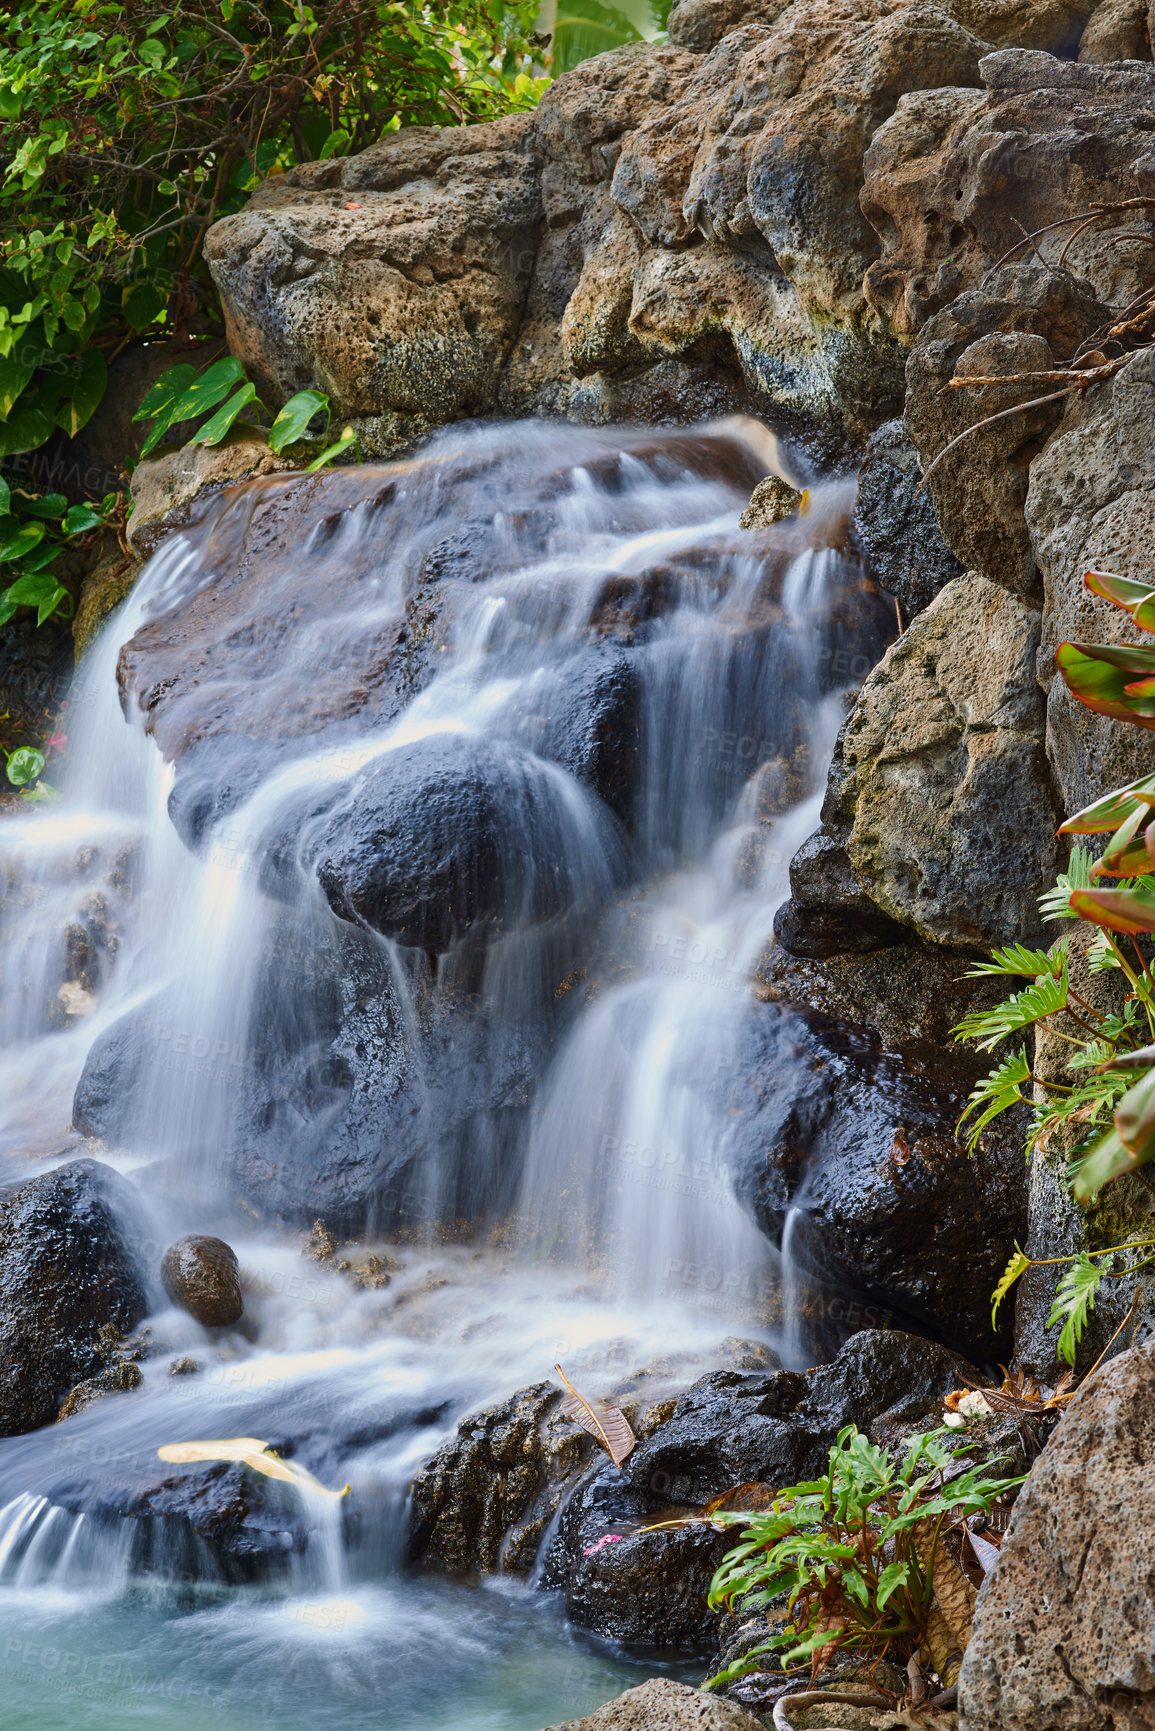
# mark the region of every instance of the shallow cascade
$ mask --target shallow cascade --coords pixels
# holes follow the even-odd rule
[[[11,910],[0,939],[0,1157],[9,1182],[92,1157],[117,1178],[109,1204],[140,1271],[147,1339],[130,1392],[94,1401],[55,1428],[0,1441],[0,1574],[7,1697],[21,1726],[123,1724],[126,1702],[142,1725],[366,1725],[438,1725],[538,1731],[655,1672],[700,1678],[693,1648],[644,1657],[566,1623],[548,1566],[557,1509],[512,1564],[472,1585],[413,1570],[409,1484],[466,1413],[549,1379],[556,1362],[581,1386],[631,1399],[640,1424],[705,1369],[812,1363],[815,1346],[783,1299],[806,1286],[759,1224],[748,1176],[798,1052],[788,1017],[755,1000],[750,983],[798,847],[813,831],[847,692],[893,635],[890,608],[864,579],[848,542],[846,486],[816,486],[806,516],[743,532],[737,517],[774,455],[752,422],[651,435],[523,423],[441,434],[415,459],[309,477],[276,475],[226,491],[165,542],[83,666],[71,696],[72,761],[60,804],[3,825],[0,864]],[[238,1252],[245,1313],[234,1327],[208,1329],[169,1301],[158,1275],[163,1248],[186,1234],[217,1234]],[[156,1449],[191,1438],[268,1441],[342,1499],[285,1486],[222,1463],[165,1466]]]

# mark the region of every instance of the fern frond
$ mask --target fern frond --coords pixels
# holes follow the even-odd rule
[[[1059,977],[1049,974],[1030,987],[991,1009],[974,1012],[965,1017],[952,1031],[957,1040],[975,1040],[982,1050],[989,1050],[1011,1034],[1025,1028],[1046,1017],[1062,1012],[1067,1007],[1068,989],[1067,966],[1065,956]]]

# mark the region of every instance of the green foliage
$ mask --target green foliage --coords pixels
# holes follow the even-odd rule
[[[190,364],[182,363],[162,373],[146,394],[133,419],[153,421],[142,447],[142,456],[151,453],[169,432],[208,410],[213,411],[188,442],[192,444],[215,445],[224,438],[242,412],[251,409],[252,415],[268,414],[239,362],[228,356],[212,364],[200,373]],[[304,467],[313,473],[358,446],[354,428],[346,427],[335,442],[326,444],[331,416],[328,396],[313,389],[297,392],[274,418],[266,436],[271,450],[279,454],[291,445],[305,445],[312,458]],[[320,441],[307,440],[307,427],[323,414],[324,432]]]
[[[200,251],[210,223],[240,208],[261,178],[303,161],[360,150],[400,124],[451,126],[534,105],[546,85],[530,42],[539,0],[349,0],[195,0],[132,0],[101,5],[82,0],[0,1],[0,458],[22,457],[35,494],[36,454],[57,433],[74,438],[98,408],[106,388],[108,358],[134,337],[182,337],[215,325],[217,298]],[[217,411],[197,437],[214,443],[256,399],[255,388],[236,377],[236,390],[216,391],[223,374],[199,376],[194,404],[153,403],[153,446],[179,421]],[[47,606],[52,590],[27,582],[17,605]],[[35,551],[27,536],[2,557],[22,561],[22,578],[35,576],[24,561]]]
[[[1068,976],[1065,956],[1062,956],[1059,974],[1048,970],[1034,985],[1023,990],[992,1009],[975,1012],[965,1017],[954,1031],[957,1039],[974,1039],[982,1050],[989,1050],[1011,1034],[1064,1011],[1068,1002]],[[1005,972],[1005,969],[991,968],[990,972]]]
[[[1062,1328],[1058,1345],[1059,1355],[1070,1365],[1074,1364],[1077,1345],[1081,1339],[1100,1284],[1108,1270],[1098,1265],[1086,1254],[1075,1258],[1060,1282],[1048,1321],[1048,1328],[1062,1321]]]
[[[850,1425],[830,1448],[828,1472],[818,1480],[787,1487],[765,1511],[716,1514],[715,1525],[742,1527],[743,1539],[728,1552],[712,1582],[709,1601],[712,1609],[778,1610],[778,1629],[709,1681],[717,1689],[765,1666],[759,1661],[773,1658],[786,1670],[810,1660],[821,1650],[838,1648],[905,1661],[923,1643],[933,1599],[932,1574],[935,1551],[944,1531],[973,1512],[986,1511],[1021,1480],[991,1477],[986,1466],[963,1465],[964,1449],[947,1446],[945,1430],[911,1437],[898,1464]]]
[[[0,586],[0,625],[6,624],[22,607],[35,611],[39,625],[54,615],[68,617],[73,609],[72,598],[57,578],[53,568],[68,540],[101,525],[115,514],[118,498],[111,494],[99,506],[70,506],[63,494],[36,494],[0,476]]]

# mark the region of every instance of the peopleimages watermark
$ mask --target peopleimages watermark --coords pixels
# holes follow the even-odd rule
[[[155,1675],[136,1669],[124,1658],[87,1652],[12,1635],[5,1640],[0,1661],[0,1677],[10,1684],[26,1684],[62,1695],[72,1694],[123,1702],[128,1698],[158,1697],[171,1702],[199,1702],[214,1710],[222,1710],[228,1699],[225,1687],[175,1675]]]

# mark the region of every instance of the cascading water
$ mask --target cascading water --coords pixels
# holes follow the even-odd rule
[[[576,1716],[644,1673],[632,1661],[573,1635],[546,1596],[508,1582],[487,1592],[403,1578],[406,1485],[465,1409],[546,1377],[556,1359],[596,1389],[660,1357],[683,1386],[735,1330],[783,1348],[779,1259],[734,1196],[734,1097],[752,1003],[749,981],[797,846],[814,827],[825,768],[843,710],[837,645],[878,639],[878,615],[838,544],[844,491],[818,488],[808,520],[764,537],[738,532],[737,514],[766,463],[755,427],[658,436],[527,425],[443,435],[417,460],[325,477],[335,500],[260,564],[261,512],[298,508],[282,480],[234,490],[164,546],[87,660],[70,697],[70,763],[58,805],[0,827],[6,917],[0,947],[0,1157],[11,1180],[92,1151],[138,1185],[157,1251],[182,1232],[223,1231],[241,1256],[247,1300],[241,1327],[211,1334],[155,1292],[154,1353],[134,1394],[101,1401],[59,1427],[0,1442],[0,1678],[20,1726],[204,1725],[450,1725],[513,1731]],[[347,1502],[272,1491],[256,1534],[223,1556],[186,1521],[166,1518],[162,1443],[242,1435],[290,1446],[324,1485],[352,1484]],[[369,1236],[372,1279],[302,1255],[303,1231],[315,1219]]]

